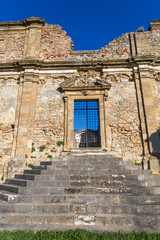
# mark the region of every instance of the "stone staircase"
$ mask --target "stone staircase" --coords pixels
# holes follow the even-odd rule
[[[7,229],[30,229],[34,230],[47,229],[54,229],[85,228],[91,230],[96,230],[117,231],[121,230],[128,231],[137,230],[160,231],[160,175],[153,175],[148,171],[141,170],[141,166],[135,166],[130,162],[124,161],[120,158],[114,158],[110,155],[94,153],[76,153],[76,152],[53,161],[45,161],[40,163],[40,166],[34,166],[29,170],[24,170],[24,174],[17,174],[14,179],[6,179],[5,184],[0,184],[0,230]]]

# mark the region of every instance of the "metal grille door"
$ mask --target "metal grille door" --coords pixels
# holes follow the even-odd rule
[[[101,146],[100,139],[100,133],[99,114],[99,102],[95,100],[91,100],[87,101],[75,101],[74,104],[74,147],[77,148],[100,147]]]

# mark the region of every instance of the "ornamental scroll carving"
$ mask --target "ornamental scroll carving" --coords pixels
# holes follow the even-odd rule
[[[81,87],[90,85],[90,83],[88,79],[86,78],[79,78],[75,79],[75,81],[74,86],[80,86]]]
[[[18,77],[0,77],[0,84],[4,84],[3,85],[11,83],[17,83],[18,84],[20,80],[20,78]]]
[[[105,77],[105,81],[108,82],[113,82],[111,81],[116,82],[127,82],[132,81],[134,80],[133,75],[134,74],[129,74],[121,73],[123,74],[117,73],[119,74],[107,74]]]
[[[160,82],[160,72],[154,74],[155,78],[156,81]]]

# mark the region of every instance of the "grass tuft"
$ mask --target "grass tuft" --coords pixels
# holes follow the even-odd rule
[[[160,238],[160,233],[156,233],[139,232],[135,231],[127,233],[125,232],[109,233],[111,232],[92,232],[82,229],[77,229],[75,230],[71,230],[61,231],[57,230],[53,231],[42,231],[42,230],[35,233],[31,231],[25,231],[21,230],[13,231],[4,231],[0,232],[0,240],[159,240]]]

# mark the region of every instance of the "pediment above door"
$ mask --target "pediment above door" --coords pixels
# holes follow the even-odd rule
[[[111,86],[110,84],[105,82],[102,80],[98,78],[92,80],[91,78],[72,78],[70,79],[69,79],[60,85],[62,90],[65,91],[73,91],[90,90],[109,90]]]

